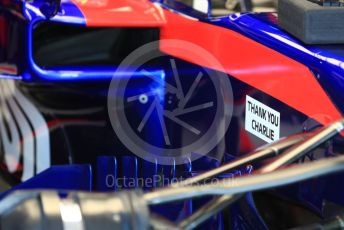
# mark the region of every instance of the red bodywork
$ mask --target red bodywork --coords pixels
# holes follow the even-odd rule
[[[86,20],[87,26],[94,27],[104,27],[108,26],[121,27],[159,27],[165,24],[165,20],[163,11],[160,7],[146,0],[72,0],[78,7],[82,12]]]

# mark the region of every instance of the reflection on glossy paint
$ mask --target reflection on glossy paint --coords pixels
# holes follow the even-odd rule
[[[311,51],[300,44],[286,38],[277,34],[269,33],[271,32],[265,32],[264,30],[265,33],[274,38],[290,46],[303,52],[313,56],[321,60],[340,67],[343,68],[343,62],[339,60],[334,58],[328,57],[321,55],[318,53],[311,52]]]

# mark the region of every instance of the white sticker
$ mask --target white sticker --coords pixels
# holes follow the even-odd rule
[[[246,104],[245,125],[245,129],[249,132],[265,141],[269,143],[276,141],[280,138],[280,113],[247,95],[246,98]]]
[[[208,13],[209,8],[209,4],[208,0],[194,0],[193,3],[193,8],[199,11],[204,13]]]

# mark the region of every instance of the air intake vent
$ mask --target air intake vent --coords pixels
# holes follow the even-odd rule
[[[124,58],[128,56],[131,52],[140,47],[159,38],[159,28],[150,28],[98,27],[84,27],[72,25],[47,22],[38,25],[33,32],[33,57],[36,63],[43,68],[66,67],[75,67],[86,66],[90,67],[97,66],[118,66]]]

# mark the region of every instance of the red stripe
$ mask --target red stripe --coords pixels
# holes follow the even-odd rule
[[[308,68],[301,64],[277,52],[235,32],[228,29],[193,20],[176,14],[164,9],[167,23],[161,30],[161,39],[178,39],[187,41],[202,47],[212,54],[220,62],[227,73],[236,78],[246,83],[283,102],[293,108],[316,120],[325,125],[342,117],[341,115]],[[205,67],[214,68],[213,66],[208,66],[204,59],[183,51],[183,49],[176,49],[165,45],[163,40],[160,47],[163,52]],[[327,120],[317,118],[319,114],[327,115],[331,119]]]
[[[118,27],[158,27],[164,25],[165,21],[162,9],[161,8],[146,0],[72,0],[82,12],[84,16],[86,21],[86,25],[92,27],[105,27],[109,26]]]
[[[18,72],[17,73],[17,69],[16,67],[8,66],[10,65],[6,66],[5,65],[3,66],[2,67],[0,63],[0,73],[14,74],[15,76]]]

